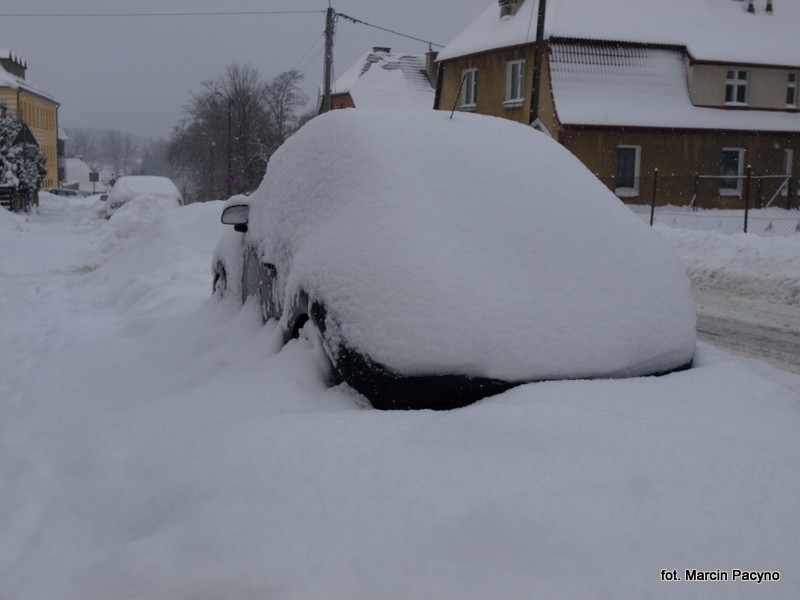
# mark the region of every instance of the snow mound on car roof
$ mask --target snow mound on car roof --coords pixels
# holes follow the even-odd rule
[[[254,196],[250,222],[264,260],[278,264],[280,276],[287,277],[287,298],[301,287],[326,304],[332,336],[400,373],[461,373],[513,380],[640,374],[672,369],[691,360],[695,347],[694,310],[688,280],[670,245],[647,227],[562,146],[530,128],[498,118],[432,111],[421,112],[348,110],[332,112],[309,122],[273,156],[266,178]]]

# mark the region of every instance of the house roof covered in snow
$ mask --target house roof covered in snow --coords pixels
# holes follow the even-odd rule
[[[550,67],[553,95],[560,122],[565,125],[582,125],[754,131],[800,131],[800,119],[797,114],[779,111],[737,110],[693,106],[686,84],[685,65],[682,51],[675,49],[576,43],[558,41],[551,43]]]
[[[28,82],[23,78],[8,72],[0,63],[0,88],[4,87],[16,90],[21,89],[55,102],[54,98],[50,95]],[[0,49],[0,60],[13,60],[27,68],[27,63],[20,57],[7,49]]]
[[[367,108],[420,108],[431,109],[434,102],[434,91],[427,77],[426,70],[426,60],[424,55],[393,54],[387,49],[376,48],[367,53],[345,72],[333,85],[332,94],[349,93],[356,107]]]
[[[77,183],[80,190],[98,193],[107,189],[106,183],[110,177],[110,173],[101,173],[100,182],[92,182],[89,175],[95,170],[80,157],[65,158],[65,171],[66,181],[71,184]]]
[[[749,0],[608,0],[598,1],[576,0],[552,0],[548,3],[545,24],[545,37],[635,42],[686,47],[691,57],[700,61],[791,66],[800,66],[800,39],[797,29],[800,18],[800,2],[796,0],[771,0],[772,12],[767,11],[767,0],[753,0],[754,13],[748,13]],[[535,42],[538,8],[538,0],[523,0],[515,15],[502,17],[497,0],[492,0],[486,10],[438,54],[439,61],[496,49]]]

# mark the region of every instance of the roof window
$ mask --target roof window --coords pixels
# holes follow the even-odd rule
[[[515,15],[521,5],[523,4],[524,0],[497,0],[500,7],[500,14],[501,18]]]

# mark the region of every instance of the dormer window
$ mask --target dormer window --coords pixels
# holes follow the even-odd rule
[[[787,108],[798,108],[797,99],[797,73],[789,73],[788,76],[787,83],[786,104]]]
[[[498,0],[500,7],[500,14],[501,18],[515,15],[519,7],[524,0]]]
[[[725,101],[726,105],[736,105],[743,106],[747,105],[747,94],[748,72],[744,70],[727,70]]]

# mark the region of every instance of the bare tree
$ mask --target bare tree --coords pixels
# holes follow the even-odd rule
[[[253,191],[261,181],[270,155],[292,130],[298,96],[290,85],[284,86],[283,98],[286,105],[282,111],[273,112],[269,99],[274,103],[278,94],[273,82],[265,83],[257,69],[249,65],[232,64],[227,67],[223,76],[202,83],[202,91],[193,95],[183,109],[184,117],[172,132],[168,147],[168,158],[197,197],[204,199],[215,199],[227,195],[226,177],[229,163],[233,177],[232,192],[237,193]],[[272,114],[282,114],[279,126]],[[296,73],[289,81],[298,82]]]
[[[167,150],[168,144],[166,140],[162,139],[151,139],[144,142],[142,146],[142,156],[141,163],[134,173],[141,175],[158,175],[171,177],[173,174],[167,159]]]
[[[108,160],[113,167],[114,176],[118,177],[122,175],[123,163],[123,134],[115,130],[107,130],[103,135],[101,144],[102,148],[102,152],[106,160]]]
[[[131,174],[134,168],[133,166],[136,156],[139,151],[139,146],[134,140],[131,134],[127,133],[121,135],[121,141],[120,152],[122,168],[122,174],[127,175]]]
[[[282,143],[295,131],[298,126],[297,110],[306,104],[307,98],[300,88],[303,76],[294,69],[280,74],[273,78],[266,88],[265,98],[267,110],[270,116],[275,132],[275,137],[278,144]]]
[[[67,132],[66,153],[68,157],[80,157],[88,164],[94,168],[98,166],[100,160],[97,135],[95,131],[87,129],[69,129]]]

